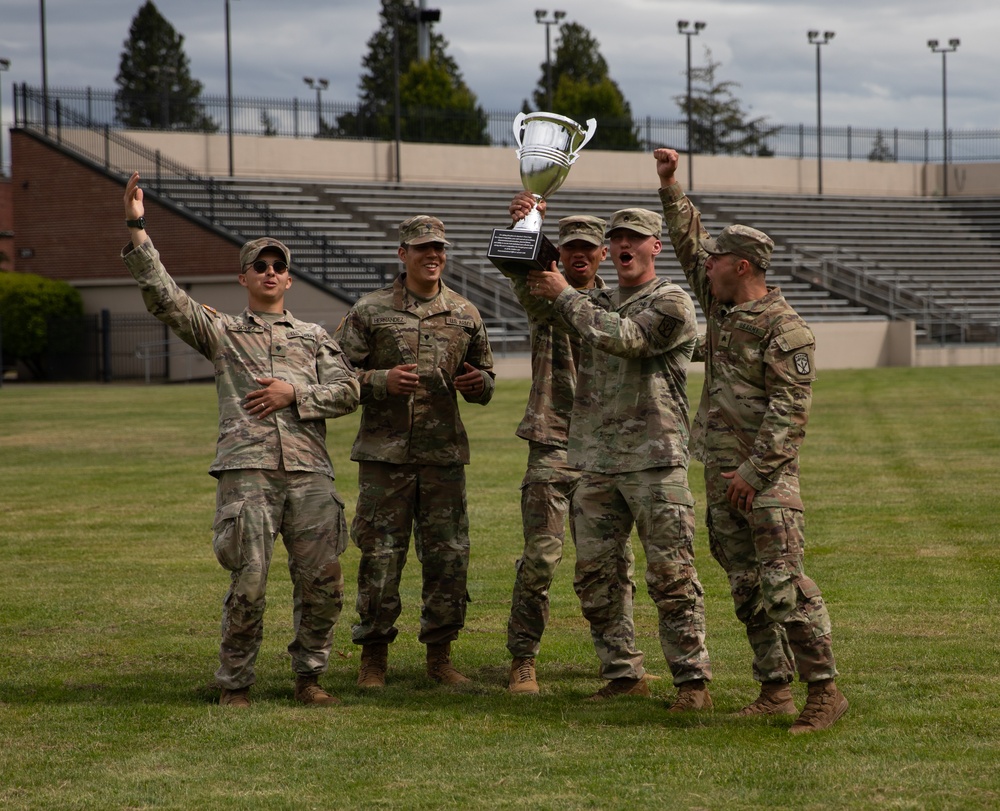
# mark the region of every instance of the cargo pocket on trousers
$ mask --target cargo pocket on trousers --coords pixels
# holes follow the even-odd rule
[[[217,511],[213,528],[213,550],[218,561],[223,568],[230,571],[237,571],[243,565],[242,521],[242,513],[245,502],[242,500],[221,506]]]
[[[334,531],[335,535],[334,541],[335,547],[335,553],[338,557],[343,554],[347,547],[350,538],[345,516],[345,503],[335,491],[332,495],[335,505],[334,509],[336,514]]]

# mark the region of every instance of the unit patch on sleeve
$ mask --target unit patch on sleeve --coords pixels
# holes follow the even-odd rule
[[[807,375],[811,373],[810,359],[807,353],[801,352],[795,354],[793,357],[793,361],[797,372],[801,375]]]

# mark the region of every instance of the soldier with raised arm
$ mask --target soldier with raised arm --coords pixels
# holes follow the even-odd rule
[[[127,183],[124,199],[125,214],[132,241],[121,251],[126,267],[138,283],[148,311],[214,364],[219,412],[218,452],[209,472],[218,479],[213,548],[218,561],[230,574],[230,587],[222,605],[220,665],[216,673],[223,705],[247,708],[263,631],[266,583],[278,533],[287,549],[293,588],[293,641],[288,647],[295,679],[295,698],[303,704],[328,705],[340,703],[318,685],[318,676],[327,670],[334,628],[342,607],[344,583],[339,558],[348,540],[342,501],[335,488],[333,467],[327,451],[325,420],[353,412],[358,407],[360,390],[356,375],[337,343],[317,324],[300,321],[284,308],[285,293],[291,286],[289,248],[268,236],[245,243],[240,252],[239,282],[248,292],[248,307],[236,317],[195,302],[168,274],[146,231],[142,189],[136,172]]]
[[[815,378],[814,337],[804,320],[789,305],[778,288],[766,285],[774,241],[760,231],[744,225],[729,225],[713,240],[701,224],[700,214],[674,177],[680,157],[673,149],[654,150],[665,222],[677,257],[707,319],[704,386],[693,430],[693,452],[705,465],[710,550],[727,574],[738,618],[744,623],[753,654],[753,677],[761,683],[760,696],[737,714],[742,715],[795,715],[796,708],[789,685],[796,671],[808,687],[807,703],[790,728],[792,735],[830,728],[849,706],[834,682],[837,674],[832,648],[830,617],[817,584],[804,572],[804,525],[798,459],[811,404],[811,384]]]

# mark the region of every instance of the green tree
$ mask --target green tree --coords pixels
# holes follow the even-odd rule
[[[886,142],[881,129],[876,132],[876,137],[871,150],[868,155],[868,160],[874,162],[893,162],[895,159],[893,152]]]
[[[768,127],[765,116],[749,118],[733,91],[741,86],[738,82],[717,80],[716,72],[722,63],[713,60],[711,50],[706,47],[706,65],[699,67],[691,66],[691,119],[692,141],[690,149],[696,153],[760,156],[773,156],[773,151],[767,146],[767,140],[778,131],[781,127]],[[687,98],[685,93],[673,97],[687,120]]]
[[[183,50],[183,38],[159,12],[152,0],[147,0],[134,17],[120,57],[119,71],[116,77],[116,116],[126,127],[182,130],[215,131],[220,127],[205,112],[199,100],[204,85],[191,77],[188,59]]]
[[[368,41],[368,51],[362,61],[363,71],[359,85],[359,110],[337,117],[336,133],[345,137],[392,137],[394,131],[395,75],[394,29],[399,31],[399,75],[401,134],[404,139],[447,143],[488,144],[487,118],[476,97],[466,85],[454,59],[447,54],[448,43],[442,36],[431,31],[429,37],[430,46],[428,63],[422,65],[418,59],[417,8],[411,0],[381,0],[380,27]]]
[[[46,379],[49,359],[57,355],[72,354],[80,349],[83,308],[82,299],[77,290],[67,283],[25,273],[1,272],[0,277],[0,321],[2,328],[3,366],[23,363],[36,379]]]
[[[560,27],[552,67],[553,98],[550,110],[547,102],[546,65],[542,62],[540,83],[532,95],[536,108],[568,117],[583,125],[590,118],[597,119],[597,131],[588,148],[620,150],[639,150],[640,145],[630,106],[619,87],[610,77],[607,63],[601,54],[598,42],[585,27],[577,23],[563,23]]]

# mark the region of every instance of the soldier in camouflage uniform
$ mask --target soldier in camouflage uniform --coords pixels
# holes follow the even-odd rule
[[[576,386],[580,341],[575,332],[567,332],[548,304],[529,292],[526,276],[511,276],[511,285],[530,320],[532,384],[524,415],[516,434],[529,442],[528,465],[520,488],[524,550],[517,562],[507,634],[507,647],[512,656],[508,689],[515,694],[538,694],[535,661],[549,614],[549,589],[563,554],[566,521],[571,495],[580,473],[567,463],[569,423]],[[563,273],[574,288],[580,290],[606,287],[596,272],[607,255],[605,241],[606,221],[590,216],[571,216],[559,220],[558,246]],[[523,218],[535,204],[532,194],[522,191],[514,199],[509,210],[516,221]],[[623,562],[630,569],[635,565],[630,544]]]
[[[830,618],[818,587],[804,572],[803,506],[800,495],[798,458],[811,404],[811,383],[815,378],[814,337],[804,321],[783,298],[779,289],[765,284],[774,242],[764,233],[740,224],[726,227],[715,240],[710,238],[696,209],[675,179],[679,153],[669,149],[655,150],[664,215],[677,257],[708,321],[705,343],[705,383],[693,433],[693,451],[704,464],[708,505],[707,516],[711,552],[727,573],[738,619],[743,621],[754,656],[753,675],[762,685],[759,697],[738,715],[796,714],[789,684],[797,667],[800,679],[808,683],[808,702],[790,730],[794,734],[828,728],[846,711],[848,703],[834,683],[837,672],[832,651]]]
[[[643,653],[637,649],[630,609],[632,589],[622,561],[632,528],[636,527],[647,556],[646,584],[658,611],[660,644],[679,692],[671,711],[710,709],[712,704],[706,684],[712,676],[705,640],[704,598],[693,560],[694,521],[692,496],[687,484],[688,406],[685,389],[686,371],[697,336],[693,303],[681,288],[656,276],[654,258],[660,251],[661,215],[642,209],[626,209],[613,213],[609,233],[611,254],[618,276],[618,290],[575,291],[553,265],[549,271],[530,271],[527,279],[534,294],[550,301],[553,310],[582,340],[579,376],[570,423],[568,461],[581,472],[571,508],[571,521],[578,555],[574,585],[587,619],[606,683],[592,698],[650,694],[645,675]]]
[[[326,447],[326,419],[353,412],[359,405],[360,387],[352,368],[334,340],[319,325],[300,321],[284,309],[284,296],[292,281],[288,274],[289,251],[279,240],[264,238],[245,243],[240,253],[240,284],[248,289],[248,307],[238,316],[225,315],[192,300],[169,276],[145,231],[143,196],[137,172],[127,182],[124,204],[132,241],[121,251],[126,267],[139,284],[147,309],[214,364],[219,406],[219,435],[216,458],[209,470],[218,480],[213,549],[220,564],[230,572],[231,582],[223,604],[219,669],[216,674],[223,706],[247,707],[263,632],[266,583],[276,537],[281,532],[293,585],[294,640],[289,646],[297,701],[315,706],[340,703],[318,685],[318,676],[327,669],[335,623],[341,611],[344,585],[339,557],[348,542],[342,502],[334,486],[334,472]]]
[[[450,647],[465,621],[470,543],[464,468],[469,462],[469,442],[458,410],[457,393],[471,403],[488,404],[494,392],[493,355],[478,309],[441,282],[448,242],[440,219],[421,215],[401,222],[398,255],[405,269],[392,285],[358,299],[336,333],[345,352],[360,371],[362,420],[351,458],[359,462],[359,497],[351,534],[362,555],[358,571],[357,623],[353,628],[353,641],[363,646],[358,685],[367,688],[385,686],[388,646],[398,634],[395,624],[402,610],[399,587],[412,529],[423,578],[419,640],[427,646],[427,673],[434,680],[449,686],[470,681],[451,664]]]

